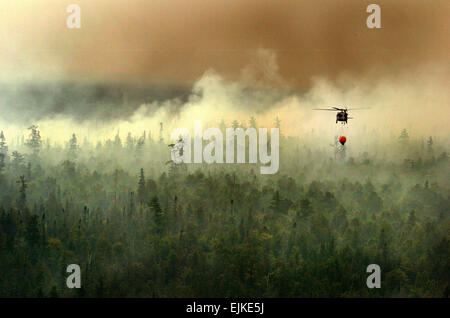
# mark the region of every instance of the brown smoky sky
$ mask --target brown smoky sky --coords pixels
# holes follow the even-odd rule
[[[51,80],[139,82],[191,85],[209,68],[230,79],[241,77],[242,69],[251,62],[254,52],[260,49],[272,50],[276,55],[279,75],[297,89],[309,88],[312,76],[324,76],[332,80],[343,73],[360,75],[394,73],[430,63],[448,68],[450,2],[446,0],[379,0],[373,1],[351,0],[318,0],[312,1],[290,0],[122,0],[111,1],[99,0],[55,1],[45,0],[27,1],[3,0],[0,4],[0,80],[27,80],[32,79]],[[381,8],[381,29],[367,29],[366,22],[368,15],[366,6],[376,2]],[[77,3],[81,8],[81,29],[66,28],[67,5]]]

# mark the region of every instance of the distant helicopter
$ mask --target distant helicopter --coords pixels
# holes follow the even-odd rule
[[[350,110],[354,110],[369,109],[367,108],[356,108],[352,109],[342,108],[332,107],[328,109],[312,109],[315,110],[336,111],[338,112],[336,115],[336,123],[341,122],[343,123],[341,124],[347,124],[347,120],[349,119],[353,119],[353,117],[349,117],[348,115],[348,111]]]

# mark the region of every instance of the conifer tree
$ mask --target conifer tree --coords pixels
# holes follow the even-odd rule
[[[143,168],[140,169],[140,174],[138,184],[138,188],[137,192],[138,196],[138,200],[140,204],[144,204],[147,199],[146,182]]]
[[[34,157],[38,156],[41,149],[42,141],[41,137],[40,132],[37,127],[39,126],[33,125],[27,129],[31,130],[30,131],[30,134],[28,139],[25,144],[26,146],[30,148]]]
[[[22,210],[25,208],[27,201],[26,190],[28,186],[24,176],[23,174],[17,182],[19,185],[19,197],[17,201],[17,207],[20,209],[18,210]]]
[[[74,133],[69,141],[69,154],[70,158],[74,160],[75,159],[77,158],[77,153],[79,148],[78,145],[77,138],[75,134]]]
[[[2,153],[6,155],[8,151],[8,147],[6,141],[6,139],[4,135],[3,131],[0,131],[0,153]]]
[[[154,196],[151,200],[149,204],[150,208],[152,212],[152,218],[155,224],[156,232],[161,235],[163,231],[165,224],[165,215],[159,203],[159,200],[157,196]]]

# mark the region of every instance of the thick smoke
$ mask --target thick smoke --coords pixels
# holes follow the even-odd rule
[[[173,85],[190,86],[200,78],[206,70],[212,68],[227,79],[238,79],[242,69],[252,61],[252,52],[261,48],[272,49],[278,55],[280,75],[294,84],[297,89],[306,90],[311,86],[310,77],[321,76],[334,80],[343,72],[362,74],[375,67],[380,70],[380,77],[386,71],[391,74],[429,62],[448,63],[449,7],[447,0],[424,1],[420,0],[377,0],[382,10],[382,28],[375,30],[366,28],[366,7],[370,2],[355,0],[338,1],[334,0],[302,1],[280,0],[245,0],[211,1],[198,0],[142,1],[138,0],[106,1],[79,0],[82,17],[82,27],[78,31],[66,28],[66,2],[49,0],[25,1],[6,0],[0,2],[0,78],[5,81],[31,79],[42,82],[43,80],[145,82]]]
[[[191,87],[172,87],[157,85],[145,86],[118,84],[108,84],[102,83],[88,84],[69,82],[53,82],[51,83],[34,83],[20,84],[16,83],[0,85],[0,111],[4,121],[20,124],[30,124],[45,119],[50,119],[56,116],[62,116],[70,118],[77,122],[89,122],[93,120],[103,122],[131,117],[141,104],[147,104],[175,99],[181,102],[186,100],[191,91]],[[149,109],[149,116],[155,110]]]
[[[0,125],[8,138],[24,134],[29,124],[39,124],[43,137],[60,141],[67,140],[73,133],[99,139],[129,132],[140,134],[144,129],[158,135],[159,123],[163,121],[166,137],[174,127],[191,127],[194,119],[202,119],[206,124],[217,126],[223,119],[228,127],[234,119],[247,126],[250,116],[255,116],[260,127],[272,127],[277,116],[282,121],[281,132],[287,136],[313,132],[325,138],[335,133],[334,114],[310,110],[334,106],[371,107],[370,111],[353,111],[348,133],[360,136],[397,136],[402,128],[407,128],[411,134],[449,136],[446,120],[449,112],[448,93],[448,1],[434,1],[426,4],[422,1],[379,1],[382,11],[382,30],[368,29],[365,24],[367,3],[359,1],[315,1],[187,1],[93,1],[79,0],[82,11],[82,29],[70,30],[65,27],[66,3],[53,1],[23,2],[5,1],[1,3],[0,36]]]
[[[2,120],[2,126],[16,133],[24,133],[27,126],[32,123],[40,125],[43,135],[60,141],[68,139],[72,133],[90,138],[101,139],[113,137],[119,131],[124,138],[129,131],[137,136],[145,130],[150,131],[156,136],[159,132],[159,123],[164,122],[166,139],[173,128],[184,127],[191,129],[194,120],[201,120],[210,127],[218,127],[223,120],[229,128],[234,120],[244,127],[249,125],[250,116],[254,116],[259,127],[273,127],[276,116],[281,120],[281,133],[287,136],[300,136],[305,133],[314,132],[325,140],[336,133],[335,116],[333,112],[314,111],[313,108],[342,107],[371,109],[351,111],[352,120],[346,128],[352,139],[391,138],[398,135],[403,128],[408,129],[412,136],[430,135],[448,137],[447,121],[449,110],[446,70],[435,66],[419,67],[395,75],[387,75],[381,80],[368,74],[362,78],[342,75],[335,80],[319,77],[312,78],[313,87],[304,93],[290,89],[289,83],[284,83],[285,89],[273,88],[272,81],[282,81],[276,65],[277,58],[273,52],[262,50],[255,55],[255,61],[242,69],[240,79],[233,81],[226,79],[214,70],[207,71],[190,89],[169,90],[134,88],[119,89],[84,86],[58,86],[53,89],[47,87],[48,95],[36,88],[17,92],[12,95],[3,95],[2,106],[8,122]],[[14,110],[7,105],[18,105]]]

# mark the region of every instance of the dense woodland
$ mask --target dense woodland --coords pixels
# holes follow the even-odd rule
[[[51,136],[41,136],[38,126],[32,126],[23,137],[0,135],[0,297],[448,297],[450,280],[449,162],[447,144],[427,136],[411,139],[405,129],[385,148],[367,146],[367,151],[356,151],[336,159],[330,146],[314,146],[311,136],[306,143],[297,138],[280,136],[280,169],[276,175],[261,175],[257,164],[231,165],[171,164],[168,143],[162,136],[155,138],[148,133],[103,141],[79,140],[75,134],[64,144],[52,143]],[[66,266],[79,263],[82,271],[82,289],[66,288]],[[366,267],[370,264],[380,264],[382,273],[382,289],[368,289]],[[382,153],[379,149],[389,149],[389,153]]]

